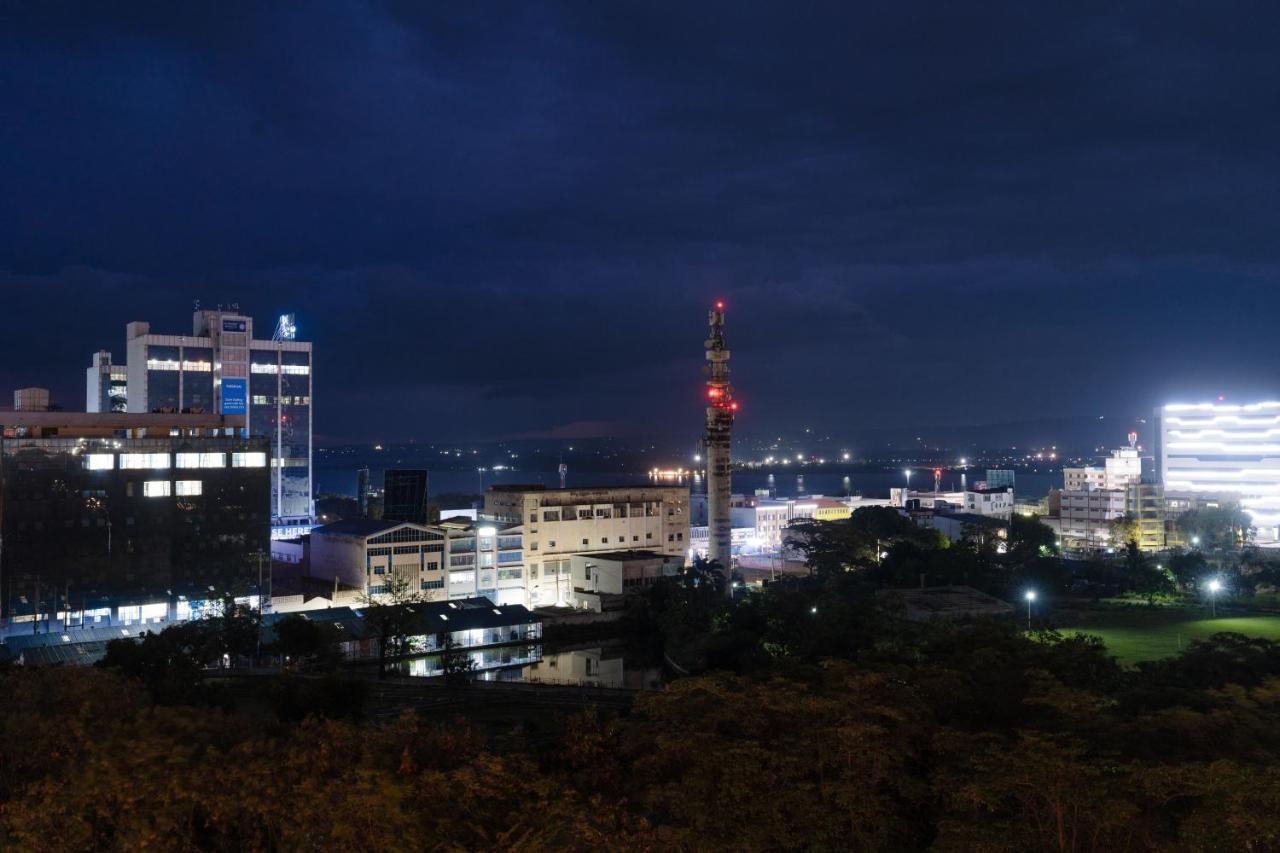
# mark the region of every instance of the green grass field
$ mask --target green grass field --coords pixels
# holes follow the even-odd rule
[[[1140,611],[1110,611],[1094,614],[1084,623],[1065,626],[1058,629],[1063,635],[1077,632],[1099,636],[1122,665],[1128,665],[1175,655],[1192,641],[1207,638],[1217,632],[1232,632],[1265,639],[1280,641],[1280,616],[1223,616],[1215,619],[1197,618],[1191,613],[1144,613]]]

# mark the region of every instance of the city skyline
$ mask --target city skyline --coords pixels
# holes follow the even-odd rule
[[[983,16],[830,6],[796,18],[768,7],[656,5],[615,17],[597,10],[531,6],[506,14],[382,5],[323,10],[249,9],[233,21],[200,7],[155,5],[144,12],[56,2],[15,7],[7,17],[0,88],[15,117],[0,136],[0,170],[11,202],[0,214],[0,378],[8,387],[49,386],[63,403],[74,399],[92,349],[123,350],[123,324],[144,317],[168,328],[184,325],[192,304],[236,303],[261,321],[295,311],[303,337],[316,341],[318,442],[629,434],[698,429],[701,312],[719,297],[732,317],[744,434],[767,435],[799,422],[823,429],[1010,422],[1040,417],[1144,414],[1169,401],[1280,397],[1267,308],[1280,261],[1272,250],[1275,117],[1265,108],[1280,87],[1269,56],[1274,11],[1244,21],[1193,9],[1128,10],[1068,20],[1016,3]],[[392,409],[399,417],[371,434],[365,412]]]

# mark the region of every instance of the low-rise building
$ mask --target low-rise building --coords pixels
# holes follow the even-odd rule
[[[434,525],[367,519],[348,519],[313,529],[310,541],[310,573],[313,577],[360,589],[373,601],[384,600],[389,595],[390,578],[398,577],[407,590],[428,601],[458,600],[483,596],[503,604],[526,604],[528,596],[523,573],[523,545],[521,532],[463,520],[448,520]]]
[[[521,535],[529,607],[569,605],[571,557],[628,550],[647,550],[685,560],[690,552],[689,497],[687,486],[633,486],[551,489],[538,485],[506,485],[491,487],[486,494],[481,520],[508,526],[503,535]]]
[[[642,592],[660,579],[679,575],[684,565],[684,558],[645,550],[627,550],[623,551],[575,555],[570,558],[569,590],[566,596],[572,606],[601,610],[607,597]]]

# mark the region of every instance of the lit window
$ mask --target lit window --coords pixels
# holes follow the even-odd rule
[[[178,480],[176,483],[176,494],[179,496],[192,496],[201,495],[203,482],[199,480]]]
[[[170,455],[166,453],[125,453],[120,455],[120,468],[124,470],[163,470],[170,468]]]
[[[143,492],[145,497],[166,497],[171,495],[171,483],[167,480],[155,480],[144,482],[144,488]]]
[[[231,466],[236,468],[253,467],[266,467],[267,461],[265,452],[233,452],[231,455],[232,459]]]
[[[281,372],[287,375],[309,375],[310,371],[310,367],[307,365],[283,365],[281,368]]]
[[[114,454],[89,454],[85,457],[87,470],[110,470],[115,468],[115,459]]]
[[[278,373],[278,369],[277,365],[273,364],[251,363],[251,373],[266,374],[274,374]]]
[[[178,452],[176,456],[176,468],[182,469],[199,468],[225,468],[225,454],[218,452],[206,452],[202,453],[188,452]]]
[[[181,368],[178,360],[166,359],[147,359],[146,366],[148,370],[165,371],[177,371]]]
[[[182,370],[190,372],[212,372],[212,364],[207,361],[196,361],[184,360],[182,363]]]

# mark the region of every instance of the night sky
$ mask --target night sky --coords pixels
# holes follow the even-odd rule
[[[1142,413],[1163,400],[1280,394],[1276,304],[1280,291],[1280,6],[1260,3],[986,3],[259,3],[0,2],[0,390],[46,384],[69,409],[83,406],[84,369],[99,346],[123,356],[125,322],[147,318],[157,331],[187,331],[192,303],[238,302],[266,327],[280,311],[296,311],[301,336],[316,342],[316,430],[321,441],[698,433],[705,307],[724,297],[744,433],[1009,421],[1047,416]]]

